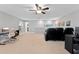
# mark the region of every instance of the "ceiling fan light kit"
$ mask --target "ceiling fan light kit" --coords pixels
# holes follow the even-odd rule
[[[37,10],[38,15],[40,12],[41,14],[41,10]]]

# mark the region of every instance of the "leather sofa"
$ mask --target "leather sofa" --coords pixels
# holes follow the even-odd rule
[[[54,28],[50,28],[48,29],[47,30],[47,31],[45,35],[45,40],[48,41],[49,39],[52,40],[56,40],[56,29]]]
[[[62,28],[56,28],[56,40],[64,40],[64,29]]]
[[[47,28],[47,33],[45,35],[45,39],[46,41],[51,40],[62,40],[63,38],[64,33],[63,32],[63,28],[49,28],[48,30]]]
[[[53,40],[57,41],[55,40],[64,41],[65,39],[65,35],[68,34],[73,34],[74,29],[72,28],[65,28],[65,31],[64,28],[48,28],[45,35],[45,39],[46,41],[51,40]]]

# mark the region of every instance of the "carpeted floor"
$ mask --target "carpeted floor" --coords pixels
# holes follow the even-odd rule
[[[20,34],[22,35],[18,36],[18,40],[15,41],[17,42],[10,43],[6,45],[0,45],[0,53],[2,54],[3,53],[8,54],[9,53],[14,54],[18,53],[16,54],[69,54],[64,48],[64,42],[62,41],[48,41],[46,42],[44,38],[44,35],[43,34],[39,34],[28,32],[29,33]]]

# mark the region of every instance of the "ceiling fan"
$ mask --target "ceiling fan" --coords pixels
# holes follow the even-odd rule
[[[35,14],[43,13],[41,14],[46,14],[46,11],[50,9],[47,7],[44,8],[38,4],[35,4],[35,9],[31,10],[28,11],[35,11],[37,13]]]

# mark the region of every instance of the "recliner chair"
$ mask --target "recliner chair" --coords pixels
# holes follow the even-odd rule
[[[73,28],[65,28],[64,32],[65,36],[67,34],[73,34],[74,30]]]

